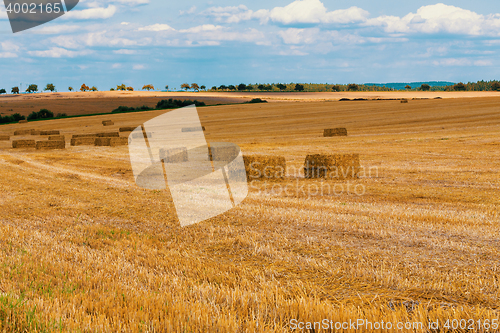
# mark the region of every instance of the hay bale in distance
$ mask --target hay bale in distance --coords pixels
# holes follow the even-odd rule
[[[111,138],[109,137],[97,137],[95,140],[95,146],[110,146],[111,144]]]
[[[14,136],[31,135],[32,129],[28,129],[24,130],[17,130],[14,132]]]
[[[40,134],[39,135],[45,136],[56,135],[60,135],[60,131],[54,130],[48,130],[46,131],[40,131]]]
[[[74,134],[76,135],[72,135],[72,139],[81,138],[93,138],[97,137],[97,134]]]
[[[114,125],[114,122],[110,120],[105,120],[107,121],[102,121],[103,126],[110,126]]]
[[[121,127],[120,129],[119,127],[119,132],[130,132],[134,131],[137,127]]]
[[[110,138],[110,146],[112,147],[119,146],[128,145],[128,138],[126,137],[114,137]]]
[[[55,141],[53,140],[65,141],[65,136],[63,135],[58,135],[54,136],[49,136],[48,140]]]
[[[205,127],[203,126],[199,127],[192,127],[182,128],[182,132],[190,132],[201,131],[205,131]]]
[[[403,99],[402,101],[401,99],[401,103],[408,103],[408,100],[407,99]]]
[[[18,123],[28,123],[28,120],[19,120]]]
[[[12,147],[15,148],[36,148],[36,144],[35,140],[14,140],[12,143]]]
[[[10,136],[8,135],[0,135],[0,141],[8,141],[10,140]]]
[[[59,140],[54,140],[52,141],[37,141],[36,144],[36,149],[40,150],[41,149],[65,149],[65,141]]]
[[[324,133],[323,136],[326,137],[343,136],[347,136],[347,129],[345,128],[335,128],[333,129],[324,129]]]
[[[76,138],[72,138],[71,141],[71,146],[75,146],[90,145],[95,145],[95,142],[96,138],[94,137],[80,137]]]
[[[229,162],[235,159],[239,155],[239,150],[237,146],[233,144],[223,143],[210,143],[210,149],[209,154],[210,160],[215,161],[227,161]]]
[[[286,172],[286,161],[283,156],[267,155],[251,155],[247,156],[243,156],[247,178],[248,181],[259,179],[284,179]]]
[[[120,137],[119,132],[107,132],[105,133],[98,133],[94,136],[98,137],[102,137],[106,138],[113,137]]]
[[[40,130],[36,130],[32,129],[30,133],[30,135],[36,136],[38,135],[42,135],[40,134],[41,132]]]
[[[187,162],[188,160],[188,152],[186,147],[179,147],[181,148],[161,149],[160,150],[160,160],[161,160],[165,163],[176,163]]]
[[[317,178],[340,179],[350,179],[357,178],[360,171],[360,163],[359,154],[315,154],[311,155],[307,155],[304,164],[304,174],[305,178]]]

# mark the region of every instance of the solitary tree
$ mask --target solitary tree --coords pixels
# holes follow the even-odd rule
[[[217,88],[218,87],[214,86],[210,89],[213,90],[217,90]]]
[[[19,94],[20,90],[19,92],[19,87],[14,87],[11,89],[11,93],[14,94]]]
[[[181,85],[181,89],[185,89],[186,91],[190,89],[191,87],[188,83],[184,83]]]
[[[35,84],[30,84],[26,90],[26,92],[30,93],[34,92],[38,92],[38,86]]]
[[[86,84],[82,84],[81,89],[80,87],[80,91],[85,92],[89,90],[90,89]]]
[[[280,91],[285,90],[287,86],[283,84],[280,83],[276,85],[277,87]]]
[[[199,88],[198,84],[194,83],[191,84],[191,89],[193,89],[195,91],[199,91],[200,87]]]
[[[91,89],[90,87],[90,91],[95,91],[93,92],[98,91],[98,88],[94,86],[93,85]]]
[[[129,86],[130,87],[126,87],[126,90],[129,91],[134,91],[134,88]]]
[[[165,91],[166,89],[168,91],[169,89],[169,85],[166,85],[165,87]]]
[[[199,88],[202,90],[206,90],[206,86],[204,85],[203,85]]]
[[[55,87],[54,84],[50,83],[51,84],[47,84],[44,90],[45,91],[51,91],[51,92],[55,91]]]
[[[300,84],[296,84],[294,90],[297,91],[302,91],[304,90],[304,86]]]
[[[0,88],[0,94],[6,94],[6,90],[2,88],[1,90]]]
[[[408,90],[412,89],[410,85],[406,85],[405,88],[407,90]]]
[[[430,89],[430,85],[426,84],[422,84],[420,87],[420,90],[423,91],[429,91]]]
[[[74,88],[70,86],[69,88],[68,86],[68,89],[70,92],[74,90]]]
[[[127,88],[125,84],[120,84],[122,85],[117,85],[117,86],[116,90],[121,91],[125,91]]]
[[[498,82],[493,82],[491,86],[491,90],[496,91],[500,91],[500,83]]]
[[[151,84],[147,84],[149,85],[144,85],[142,88],[142,90],[146,90],[151,91],[149,90],[154,90],[154,86]]]
[[[351,83],[352,84],[348,84],[348,90],[351,91],[357,91],[359,90],[359,86],[357,84]]]

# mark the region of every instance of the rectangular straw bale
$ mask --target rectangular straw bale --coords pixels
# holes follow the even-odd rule
[[[360,163],[359,154],[316,154],[312,155],[307,155],[304,164],[304,172],[305,178],[317,178],[340,179],[349,179],[358,178],[360,170]]]
[[[345,128],[335,128],[333,129],[324,129],[324,137],[343,136],[347,136],[347,129]]]
[[[35,140],[14,140],[12,143],[12,147],[15,148],[34,148],[36,147],[36,143]]]
[[[93,145],[95,145],[95,143],[96,137],[80,137],[74,138],[74,136],[71,140],[71,146]]]
[[[114,125],[114,122],[110,120],[105,120],[107,121],[102,121],[103,126],[110,126]]]
[[[36,144],[36,149],[40,150],[41,149],[65,149],[65,141],[58,140],[54,140],[52,141],[37,141]]]
[[[407,99],[403,99],[402,101],[401,99],[401,103],[408,103],[408,100]]]
[[[201,131],[205,131],[205,127],[203,126],[199,127],[192,127],[182,128],[182,132],[190,132]]]
[[[10,136],[8,135],[0,135],[0,141],[8,141],[10,140]]]
[[[47,135],[60,135],[60,131],[56,130],[48,130],[46,131],[40,131],[40,134],[38,134],[44,136]]]
[[[120,137],[119,132],[106,132],[104,133],[98,133],[94,135],[97,137],[102,137],[106,138],[113,137]]]
[[[243,156],[247,178],[248,180],[263,179],[283,179],[286,174],[286,161],[283,156],[267,155],[251,155],[247,156]]]
[[[115,146],[119,146],[128,145],[128,138],[126,137],[113,137],[111,138],[110,139],[110,146],[115,147]]]
[[[89,138],[89,137],[93,138],[97,137],[97,134],[93,133],[95,134],[78,134],[72,135],[72,138]]]
[[[55,141],[53,140],[58,141],[56,140],[62,141],[60,140],[65,141],[65,136],[63,135],[56,135],[54,136],[49,136],[48,140]]]
[[[27,120],[19,120],[18,123],[26,123],[29,121]]]
[[[24,130],[16,130],[14,133],[15,136],[30,135],[31,135],[32,129],[26,129]]]
[[[217,143],[210,143],[210,159],[213,161],[225,161],[229,162],[233,160],[237,157],[239,153],[239,149],[235,145],[231,144]]]
[[[160,149],[160,159],[165,163],[175,163],[188,162],[188,152],[186,147],[178,147],[180,148]]]
[[[95,146],[110,146],[111,144],[111,138],[109,137],[97,137],[95,140]]]
[[[130,132],[134,131],[137,127],[121,127],[120,129],[119,127],[119,132]]]
[[[40,135],[41,131],[40,130],[36,130],[32,129],[30,133],[30,135],[37,136],[35,135]]]

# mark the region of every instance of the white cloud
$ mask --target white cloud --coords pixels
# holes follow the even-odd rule
[[[81,10],[73,10],[67,13],[62,18],[69,19],[80,19],[84,20],[89,19],[106,19],[112,17],[116,13],[117,7],[113,5],[109,5],[105,8],[92,8]]]
[[[29,51],[28,54],[32,56],[41,57],[57,58],[66,57],[74,58],[74,57],[86,55],[87,55],[93,52],[89,50],[77,51],[73,51],[62,48],[57,47],[53,47],[53,48],[43,51]]]
[[[123,66],[119,63],[115,63],[112,65],[112,69],[117,69],[122,67]]]
[[[483,35],[489,35],[500,36],[500,14],[481,15],[472,11],[453,6],[438,3],[434,5],[423,6],[418,9],[416,13],[410,13],[403,17],[391,16],[382,16],[367,20],[366,26],[379,26],[383,28],[385,32],[392,33],[424,33],[428,34],[445,33],[459,34],[476,36]]]
[[[197,7],[193,5],[190,9],[186,11],[180,10],[179,13],[181,15],[185,15],[194,14],[197,8]]]
[[[0,52],[0,58],[13,58],[18,57],[16,53],[8,52]]]
[[[149,0],[114,0],[114,2],[116,2],[128,5],[139,5],[148,4],[149,2]]]
[[[210,24],[205,24],[207,25],[203,25],[194,27],[187,29],[180,30],[181,33],[194,33],[209,32],[216,31],[224,29],[224,27],[217,25],[217,26]]]
[[[129,22],[121,22],[121,25],[128,25],[131,23]]]
[[[126,55],[130,55],[137,54],[137,52],[136,50],[124,49],[120,49],[118,50],[114,50],[113,53],[118,54]]]
[[[289,28],[289,29],[282,31],[278,33],[283,40],[285,44],[310,44],[316,41],[319,33],[320,32],[318,28],[306,29]]]
[[[138,64],[133,66],[133,70],[141,70],[145,69],[145,66],[141,64]]]
[[[6,42],[1,42],[0,45],[3,51],[18,52],[20,48],[18,45],[10,41],[4,41]]]
[[[156,32],[163,31],[167,31],[171,30],[174,31],[175,29],[170,26],[166,24],[153,24],[155,25],[144,26],[146,27],[141,27],[137,30],[142,31],[152,31]]]
[[[83,28],[77,25],[54,25],[52,26],[42,26],[34,31],[34,33],[45,34],[56,34],[69,33],[77,31],[82,29]]]

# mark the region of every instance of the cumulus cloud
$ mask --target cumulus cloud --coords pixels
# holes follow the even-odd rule
[[[155,25],[151,25],[139,28],[138,31],[152,31],[156,32],[163,31],[176,30],[167,24],[153,24]]]
[[[142,70],[146,68],[144,65],[140,64],[137,64],[133,66],[133,70]]]
[[[428,34],[443,33],[459,34],[476,36],[483,35],[491,35],[500,36],[500,14],[481,15],[472,11],[449,5],[440,3],[433,5],[423,6],[418,9],[416,13],[410,13],[403,17],[391,16],[381,16],[376,18],[368,19],[365,24],[368,26],[379,26],[383,28],[385,32],[392,33],[424,33]]]
[[[79,56],[87,55],[93,52],[89,50],[75,51],[73,51],[62,48],[56,47],[50,48],[52,49],[41,51],[29,51],[28,54],[32,56],[41,57],[57,58],[66,57],[73,58]]]
[[[119,50],[114,50],[113,53],[117,54],[126,55],[130,55],[137,54],[137,52],[136,50],[124,49],[117,49]]]
[[[112,17],[116,13],[117,7],[113,5],[109,5],[105,8],[99,7],[86,9],[82,10],[73,10],[67,13],[62,18],[69,19],[76,19],[80,20],[95,19],[106,19]]]

